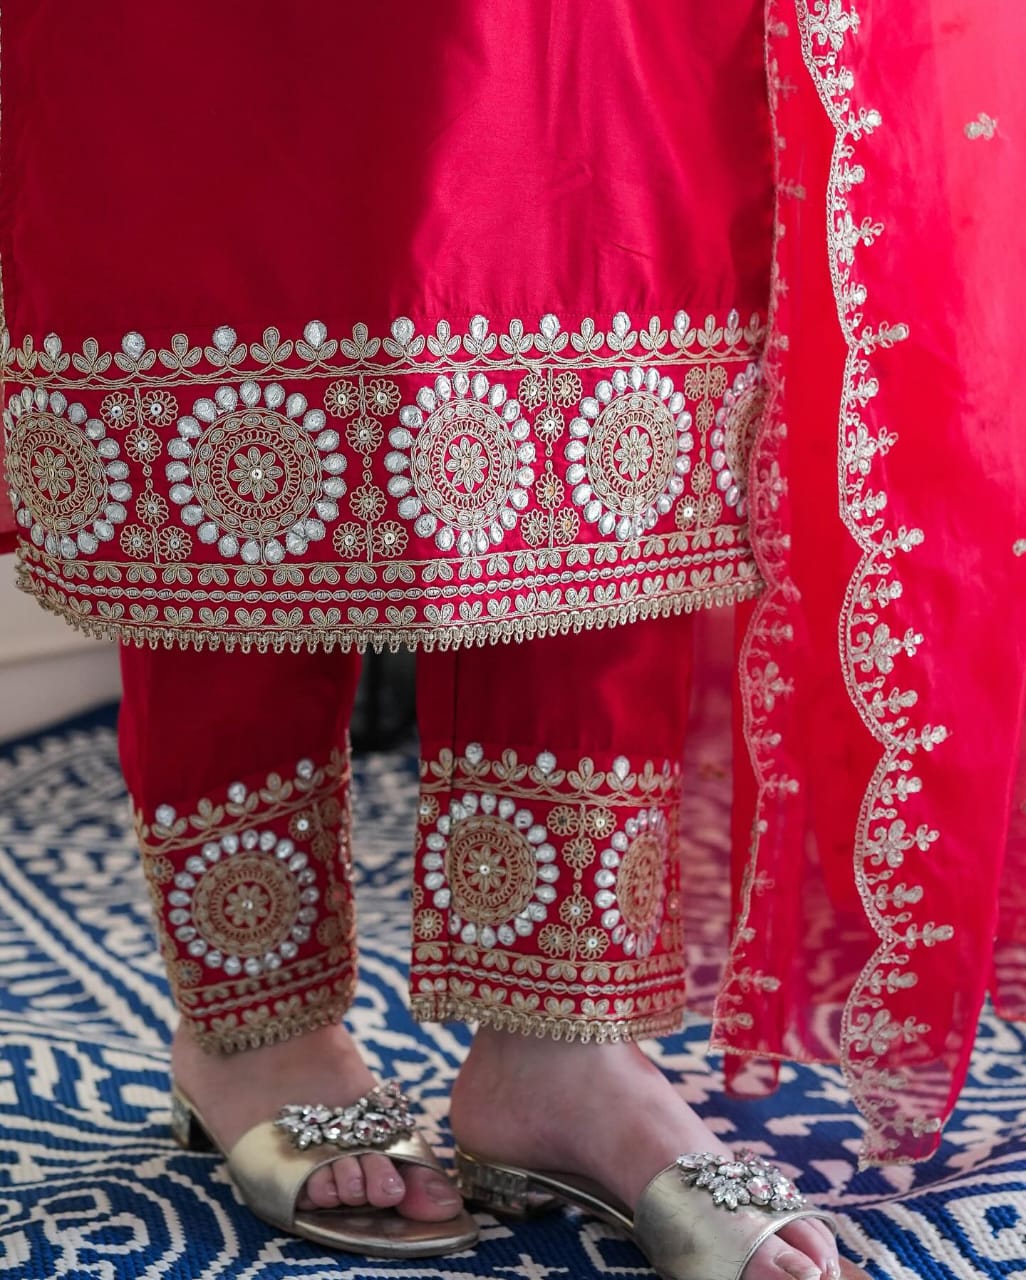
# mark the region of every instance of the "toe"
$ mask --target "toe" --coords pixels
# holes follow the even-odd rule
[[[807,1253],[797,1249],[783,1239],[773,1237],[760,1246],[755,1256],[744,1269],[743,1280],[823,1280],[824,1272],[822,1266]]]
[[[367,1203],[367,1190],[363,1171],[360,1160],[352,1156],[347,1156],[333,1162],[331,1169],[338,1199],[347,1206],[359,1206]]]
[[[808,1255],[789,1248],[784,1248],[776,1256],[774,1263],[778,1272],[794,1280],[822,1280],[823,1271]]]
[[[316,1209],[337,1207],[340,1199],[331,1167],[327,1166],[315,1171],[308,1179],[297,1204],[300,1209]]]
[[[404,1197],[406,1190],[404,1182],[390,1159],[378,1154],[370,1154],[360,1158],[366,1187],[366,1198],[369,1203],[377,1207],[389,1207],[397,1205]]]
[[[454,1217],[462,1210],[463,1202],[455,1186],[441,1171],[421,1166],[404,1166],[403,1173],[407,1192],[398,1210],[406,1217],[421,1221],[444,1221]]]
[[[817,1219],[805,1219],[783,1229],[780,1234],[780,1238],[795,1250],[809,1257],[817,1266],[821,1275],[832,1278],[838,1274],[838,1254],[834,1233],[826,1223]]]

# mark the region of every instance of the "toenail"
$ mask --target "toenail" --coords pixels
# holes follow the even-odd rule
[[[358,1198],[364,1196],[364,1184],[361,1178],[352,1178],[346,1185],[347,1192],[350,1197]]]
[[[794,1280],[821,1280],[821,1274],[818,1267],[807,1257],[794,1251],[789,1250],[778,1254],[775,1260],[775,1266]]]
[[[441,1178],[431,1178],[425,1182],[424,1189],[429,1198],[439,1204],[457,1204],[458,1198],[451,1184]]]
[[[382,1187],[385,1192],[391,1195],[402,1193],[404,1190],[404,1184],[400,1178],[394,1175],[386,1177],[383,1181]]]
[[[841,1280],[841,1273],[839,1264],[836,1260],[832,1260],[826,1264],[823,1274],[824,1280]]]

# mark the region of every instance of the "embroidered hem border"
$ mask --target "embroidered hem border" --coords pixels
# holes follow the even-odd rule
[[[206,1032],[201,1024],[182,1013],[182,1020],[189,1027],[191,1036],[205,1052],[225,1056],[288,1041],[341,1021],[351,1006],[355,997],[357,984],[355,978],[333,999],[294,1017],[276,1016],[264,1028],[242,1026],[236,1030],[220,1030],[215,1033]]]
[[[632,1019],[602,1019],[551,1015],[541,1011],[522,1011],[507,1007],[495,1007],[477,999],[448,996],[434,996],[419,994],[411,998],[412,1015],[419,1022],[452,1022],[475,1023],[498,1030],[568,1042],[591,1043],[627,1042],[673,1034],[682,1028],[684,1016],[684,1003],[676,1004],[670,1009]]]
[[[759,590],[746,524],[748,453],[766,400],[759,363],[765,330],[757,312],[744,324],[734,310],[696,326],[684,310],[635,330],[627,313],[616,313],[607,332],[585,318],[574,332],[546,313],[533,333],[515,318],[502,333],[474,315],[465,334],[445,320],[429,335],[401,316],[383,338],[355,325],[352,338],[329,339],[327,325],[312,320],[297,341],[268,328],[261,342],[239,343],[235,330],[223,325],[205,348],[179,333],[165,350],[127,333],[119,351],[102,351],[94,338],[72,355],[56,333],[14,349],[0,333],[6,473],[20,538],[18,582],[54,612],[90,633],[148,643],[281,649],[301,632],[312,647],[450,646],[483,639],[517,639],[733,602]]]
[[[136,812],[136,833],[173,998],[194,1039],[208,1052],[230,1053],[288,1040],[340,1019],[354,1000],[357,978],[355,920],[349,872],[349,790],[351,779],[348,752],[335,751],[323,766],[302,759],[291,778],[273,772],[248,784],[232,783],[225,794],[199,798],[189,814],[163,803],[148,814]]]
[[[599,760],[544,751],[531,761],[510,748],[495,756],[472,742],[458,755],[448,748],[422,757],[410,979],[411,996],[420,1017],[480,1021],[505,1030],[580,1041],[634,1039],[679,1027],[685,996],[677,831],[681,775],[676,761],[647,759],[639,768],[626,757]]]
[[[761,579],[750,574],[741,580],[707,585],[701,588],[667,587],[658,595],[651,579],[633,578],[620,585],[621,601],[588,608],[575,599],[573,590],[550,589],[550,595],[564,597],[541,612],[526,611],[513,617],[456,620],[443,624],[424,618],[403,623],[389,619],[400,610],[386,610],[386,618],[345,624],[326,625],[309,617],[259,623],[249,628],[228,628],[215,609],[199,611],[211,615],[207,623],[166,625],[152,617],[157,605],[131,605],[129,617],[93,616],[76,596],[67,593],[72,584],[55,585],[52,575],[30,565],[30,557],[40,564],[50,558],[23,545],[18,549],[17,586],[35,599],[43,608],[92,638],[144,645],[233,651],[344,650],[422,649],[443,651],[467,645],[526,640],[693,612],[702,608],[728,606],[757,597],[764,587]],[[747,558],[727,567],[741,571],[750,570]],[[167,591],[153,587],[153,594],[165,600]],[[681,571],[659,580],[662,586]],[[605,590],[617,590],[612,583]]]

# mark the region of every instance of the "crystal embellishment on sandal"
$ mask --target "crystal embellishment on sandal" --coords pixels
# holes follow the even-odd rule
[[[330,1144],[343,1148],[370,1147],[386,1147],[397,1138],[410,1136],[416,1127],[409,1113],[409,1101],[393,1080],[373,1089],[349,1106],[332,1108],[324,1105],[288,1104],[281,1109],[273,1124],[288,1133],[293,1144],[300,1150],[323,1144]]]
[[[745,1148],[730,1156],[702,1153],[681,1155],[675,1163],[687,1185],[705,1189],[712,1195],[714,1203],[730,1210],[750,1205],[772,1212],[787,1212],[803,1208],[806,1201],[793,1182],[783,1174],[779,1168]]]

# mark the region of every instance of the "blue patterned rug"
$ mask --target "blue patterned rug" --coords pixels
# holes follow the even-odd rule
[[[0,1280],[86,1279],[309,1280],[332,1277],[534,1280],[651,1277],[631,1243],[589,1218],[566,1213],[518,1228],[483,1215],[481,1244],[472,1254],[403,1264],[338,1257],[273,1232],[239,1208],[219,1159],[178,1151],[168,1135],[167,1063],[173,1011],[152,939],[146,895],[131,840],[125,796],[117,762],[111,709],[0,752]],[[925,1166],[854,1172],[859,1129],[837,1072],[824,1068],[785,1068],[781,1091],[758,1104],[722,1099],[704,1068],[705,1026],[700,1022],[658,1047],[658,1061],[722,1134],[774,1155],[817,1201],[839,1213],[842,1248],[879,1280],[965,1280],[969,1277],[1026,1277],[1026,1035],[987,1016],[981,1025],[971,1077],[940,1154]],[[427,1136],[446,1150],[445,1095],[468,1038],[463,1028],[416,1028],[406,1012],[404,988],[409,840],[416,786],[413,754],[403,752],[364,757],[356,762],[356,860],[360,875],[362,986],[352,1023],[374,1070],[401,1079],[427,1115]],[[692,814],[697,829],[724,828],[722,811]]]

